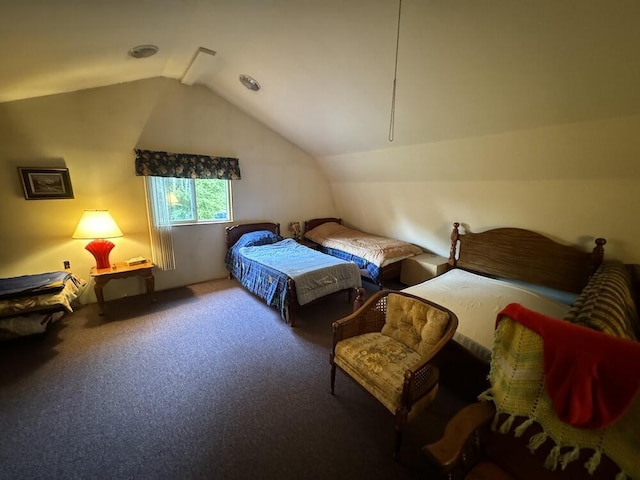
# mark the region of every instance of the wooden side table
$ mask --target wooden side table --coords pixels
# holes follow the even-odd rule
[[[154,263],[150,261],[136,265],[129,266],[124,263],[118,263],[109,268],[99,269],[92,267],[90,274],[94,281],[94,289],[99,305],[100,310],[99,314],[104,316],[104,298],[102,289],[110,280],[138,276],[144,277],[146,281],[146,288],[152,302],[155,302],[154,293],[154,289],[155,281],[153,273]]]

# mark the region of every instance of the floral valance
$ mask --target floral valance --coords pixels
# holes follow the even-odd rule
[[[136,157],[135,162],[136,176],[155,176],[164,177],[239,180],[241,177],[238,158],[217,157],[193,154],[135,149]]]

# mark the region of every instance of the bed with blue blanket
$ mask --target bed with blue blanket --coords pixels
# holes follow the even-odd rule
[[[277,309],[283,319],[294,327],[297,308],[335,293],[347,291],[349,301],[353,301],[353,296],[361,285],[360,271],[356,264],[327,255],[303,245],[293,239],[281,237],[279,223],[254,223],[237,225],[226,228],[227,240],[226,268],[230,273],[230,277],[238,280],[242,286],[265,301],[266,304]]]
[[[62,317],[64,313],[73,311],[72,303],[77,297],[81,289],[87,283],[69,272],[63,271],[55,271],[38,274],[34,274],[0,279],[0,339],[7,339],[45,332],[48,326]]]

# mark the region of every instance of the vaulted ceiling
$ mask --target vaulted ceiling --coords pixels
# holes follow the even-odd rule
[[[538,0],[531,2],[505,0],[402,0],[398,55],[394,143],[388,141],[394,69],[399,0],[26,0],[3,3],[0,18],[0,102],[4,102],[161,76],[204,85],[315,156],[383,149],[560,124],[640,114],[640,3],[636,0]],[[159,46],[158,55],[136,60],[126,54],[131,47],[145,43]],[[263,88],[256,92],[244,88],[238,80],[239,73],[253,76]]]

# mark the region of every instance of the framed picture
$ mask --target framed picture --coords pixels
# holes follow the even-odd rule
[[[69,199],[74,198],[68,168],[41,168],[19,167],[18,168],[23,187],[26,200],[43,199]]]

